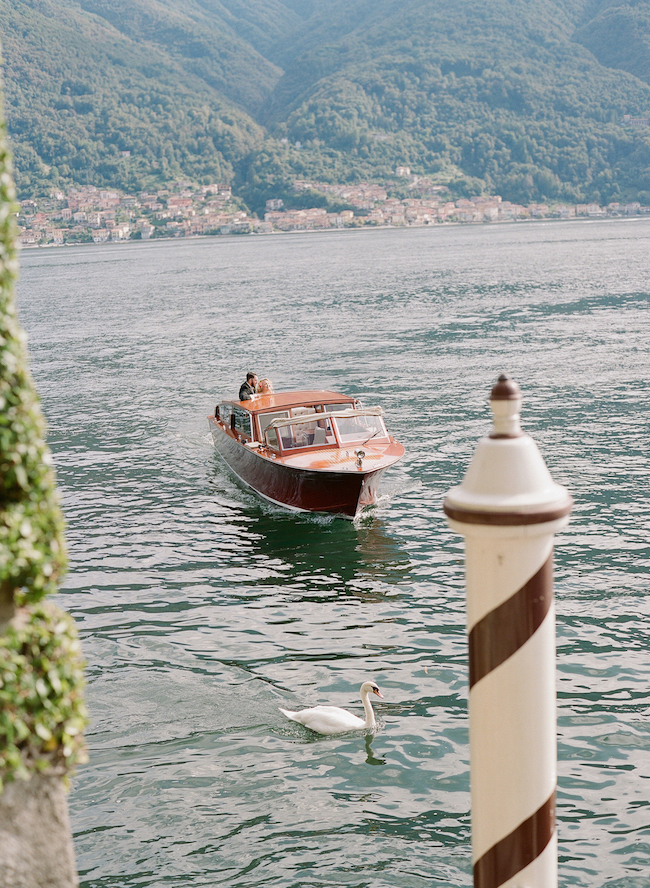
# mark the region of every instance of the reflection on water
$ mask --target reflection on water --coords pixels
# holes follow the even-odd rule
[[[386,759],[376,757],[372,748],[372,742],[375,737],[371,734],[367,734],[365,739],[366,753],[366,763],[372,765],[386,765]]]
[[[440,509],[441,497],[459,481],[488,422],[487,393],[500,372],[508,371],[524,389],[523,427],[535,437],[557,482],[567,485],[576,500],[571,522],[557,539],[559,806],[560,885],[564,888],[645,888],[648,862],[648,569],[650,565],[648,330],[647,221],[328,232],[284,238],[230,238],[23,252],[18,308],[30,338],[32,368],[47,416],[68,527],[71,566],[59,599],[78,621],[88,665],[90,763],[76,777],[70,801],[82,887],[133,886],[294,888],[298,885],[409,888],[467,886],[471,881],[465,612],[461,539],[451,532]],[[354,522],[283,512],[239,486],[214,454],[205,419],[222,393],[234,394],[248,368],[271,376],[276,388],[334,388],[380,405],[407,455],[382,478],[379,504]],[[375,678],[382,689],[378,733],[312,739],[288,726],[278,710],[326,702],[351,708],[364,677]]]
[[[234,520],[241,531],[248,558],[258,562],[262,561],[287,583],[299,580],[309,583],[309,596],[316,602],[319,594],[328,597],[332,592],[361,595],[372,595],[407,578],[411,568],[408,552],[391,533],[389,519],[378,514],[374,507],[365,510],[354,522],[325,514],[293,513],[262,500],[251,491],[239,485],[219,460],[208,482],[219,491],[231,488],[237,499],[234,508],[224,508],[223,520],[229,524]]]

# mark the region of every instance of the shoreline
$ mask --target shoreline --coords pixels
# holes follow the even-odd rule
[[[457,227],[479,228],[547,224],[571,224],[613,222],[628,222],[650,220],[650,210],[646,213],[622,215],[582,215],[569,218],[547,217],[493,221],[487,220],[467,222],[455,220],[421,225],[396,225],[386,224],[285,230],[234,232],[207,234],[186,234],[152,238],[132,238],[99,242],[73,242],[34,244],[23,244],[18,242],[19,252],[46,249],[105,247],[115,248],[128,245],[179,242],[193,240],[239,239],[243,237],[254,237],[291,236],[309,234],[329,234],[347,232],[437,230],[442,228]]]

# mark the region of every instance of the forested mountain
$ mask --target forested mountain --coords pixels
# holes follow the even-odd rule
[[[596,0],[589,4],[587,11],[574,35],[574,39],[591,51],[602,65],[626,71],[650,84],[650,4],[643,2],[622,3],[618,0]]]
[[[22,197],[74,183],[140,190],[185,178],[197,182],[226,181],[256,210],[271,196],[289,197],[295,177],[329,181],[386,180],[401,165],[446,184],[458,195],[491,191],[514,201],[639,199],[650,204],[650,127],[642,121],[650,115],[650,0],[377,0],[0,0],[0,19],[8,125],[16,156],[17,179]]]

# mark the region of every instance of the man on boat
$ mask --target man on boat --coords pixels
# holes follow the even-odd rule
[[[258,381],[258,378],[256,374],[252,372],[247,372],[246,381],[241,386],[239,392],[239,400],[242,401],[251,399],[251,397],[255,392]]]

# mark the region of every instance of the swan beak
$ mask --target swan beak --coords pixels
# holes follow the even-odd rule
[[[382,694],[378,688],[374,688],[373,691],[377,696],[383,699],[383,695]]]

